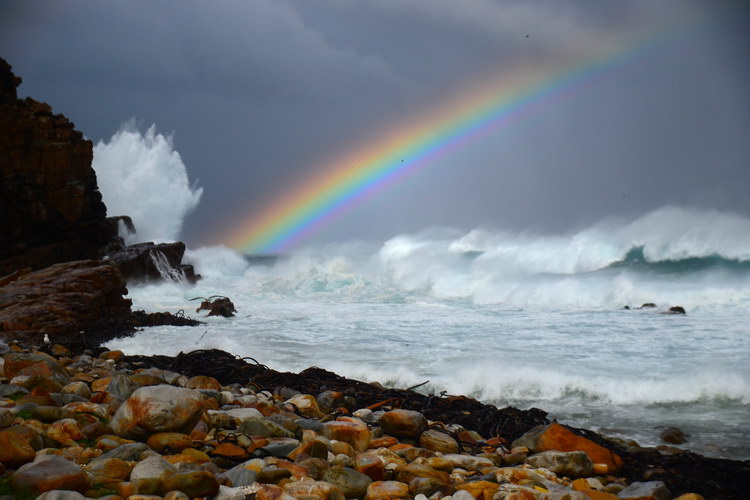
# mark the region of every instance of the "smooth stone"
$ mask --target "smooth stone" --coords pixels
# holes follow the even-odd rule
[[[82,434],[77,421],[71,418],[64,419],[51,423],[46,432],[47,437],[59,443],[64,446],[77,446],[76,442],[84,438],[83,434]]]
[[[335,421],[324,422],[323,435],[329,439],[340,441],[350,444],[354,450],[361,452],[367,450],[368,448],[371,435],[367,425],[357,419],[348,419],[345,417],[341,417]]]
[[[223,412],[242,421],[249,418],[262,418],[262,414],[258,410],[254,408],[234,408]]]
[[[90,463],[84,466],[84,470],[92,476],[94,484],[103,486],[109,489],[116,489],[117,484],[126,480],[130,477],[132,470],[134,466],[118,458],[100,458],[91,461]]]
[[[19,385],[15,384],[0,384],[0,397],[6,397],[20,395],[25,394],[29,394],[29,391],[25,388]]]
[[[445,484],[450,484],[451,482],[450,475],[443,471],[439,471],[422,464],[414,463],[410,463],[399,470],[397,477],[399,481],[407,484],[416,477],[433,478]]]
[[[0,408],[0,428],[6,428],[10,426],[14,423],[16,417],[14,412],[9,408]]]
[[[486,458],[476,456],[457,454],[445,454],[442,458],[450,462],[455,467],[459,467],[467,470],[478,471],[483,468],[494,467],[494,463],[490,460]]]
[[[178,453],[185,449],[193,445],[193,439],[188,435],[183,433],[169,432],[161,432],[150,435],[146,442],[149,447],[157,452],[162,453],[166,448],[173,452]]]
[[[63,490],[53,490],[51,491],[47,491],[38,496],[36,500],[84,500],[87,498],[80,493],[75,491]]]
[[[341,489],[335,485],[328,482],[320,481],[311,481],[305,480],[301,481],[291,482],[284,485],[284,492],[296,499],[301,500],[345,500],[345,496]]]
[[[151,456],[137,463],[133,469],[130,476],[130,482],[136,494],[158,494],[162,492],[164,480],[170,474],[175,473],[176,468],[160,456]]]
[[[354,464],[357,471],[367,476],[374,481],[384,481],[386,475],[385,464],[375,452],[365,452],[356,456]]]
[[[273,466],[269,467],[264,467],[258,472],[257,477],[257,481],[261,483],[275,484],[276,483],[283,479],[289,478],[292,474],[289,470]]]
[[[249,455],[246,449],[242,447],[229,442],[225,442],[218,445],[211,453],[212,455],[219,456],[227,458],[234,460],[240,460],[248,458]]]
[[[428,429],[421,433],[419,440],[420,446],[427,449],[445,454],[454,454],[459,452],[459,447],[458,443],[451,435],[436,429]]]
[[[364,498],[368,487],[373,481],[367,476],[353,469],[344,467],[331,467],[323,473],[323,480],[335,485],[340,488],[346,498]]]
[[[165,500],[190,500],[191,497],[181,491],[173,490],[166,493],[163,498]]]
[[[295,422],[304,430],[311,430],[319,434],[322,434],[324,424],[318,420],[312,419],[300,419]]]
[[[417,495],[422,494],[427,496],[431,496],[437,492],[438,492],[442,495],[446,495],[452,493],[455,489],[450,485],[433,477],[415,477],[409,481],[408,490],[412,495]]]
[[[687,441],[688,435],[678,428],[674,427],[666,427],[660,434],[660,439],[665,442],[672,444],[683,444]]]
[[[62,392],[65,394],[73,394],[81,397],[85,399],[90,399],[92,395],[91,391],[89,387],[85,382],[79,381],[69,383],[62,388]]]
[[[112,375],[109,382],[104,390],[109,393],[114,395],[122,399],[126,399],[130,397],[135,390],[139,388],[139,385],[135,383],[127,376],[121,373],[117,373]]]
[[[276,439],[261,448],[263,450],[272,456],[277,457],[287,457],[300,443],[298,440],[289,438],[273,438]]]
[[[474,498],[492,499],[494,495],[499,489],[499,485],[496,483],[484,480],[470,482],[461,484],[455,487],[459,491],[465,491],[470,493],[473,499]]]
[[[403,483],[396,481],[375,481],[368,486],[365,497],[365,500],[377,500],[402,499],[407,499],[411,497],[409,486]]]
[[[586,453],[582,451],[565,452],[551,451],[546,451],[527,457],[526,463],[536,468],[545,468],[559,476],[578,477],[585,477],[592,474],[593,465],[590,459]]]
[[[294,438],[294,434],[290,431],[282,426],[265,418],[259,417],[251,417],[242,421],[238,427],[238,432],[250,435],[256,435],[266,437],[285,437]]]
[[[427,419],[419,412],[411,410],[397,409],[385,413],[379,419],[379,423],[385,433],[394,436],[404,438],[417,438],[427,427]]]
[[[128,438],[138,439],[157,432],[190,432],[200,417],[204,407],[203,399],[200,393],[196,390],[165,385],[140,387],[120,406],[110,422],[110,426],[116,434]]]
[[[312,395],[306,394],[298,394],[288,399],[284,404],[288,404],[293,406],[300,415],[310,418],[321,418],[324,416],[320,409],[316,400]]]
[[[617,494],[618,498],[625,500],[672,500],[673,497],[663,482],[659,481],[650,481],[648,482],[636,482],[632,483],[626,487]]]
[[[214,495],[219,491],[219,483],[215,477],[209,471],[191,471],[189,472],[178,472],[169,476],[164,480],[163,487],[163,491],[169,491],[176,490],[182,492],[191,498],[200,497],[206,497]]]
[[[208,376],[199,375],[191,378],[186,381],[185,387],[191,389],[206,389],[216,391],[221,391],[221,384],[216,378]]]
[[[257,471],[246,468],[244,464],[240,464],[225,472],[224,474],[231,482],[233,487],[249,485],[255,482],[257,477]]]
[[[28,353],[9,353],[4,356],[4,369],[5,375],[9,380],[13,379],[16,375],[27,375],[32,376],[36,375],[46,378],[52,378],[63,386],[71,382],[71,379],[63,367],[52,357],[46,354]]]
[[[623,461],[616,453],[595,443],[588,439],[577,435],[568,429],[557,423],[553,423],[546,425],[541,425],[531,429],[512,444],[513,447],[524,446],[534,452],[553,451],[584,451],[594,464],[607,464],[608,473],[616,475],[623,466]]]
[[[14,468],[33,461],[36,453],[34,449],[26,438],[20,434],[16,432],[8,430],[0,431],[0,463],[9,467]]]
[[[456,490],[452,495],[453,500],[475,500],[475,498],[472,494],[467,491],[463,490]]]
[[[33,462],[20,466],[11,479],[11,484],[14,490],[19,493],[40,494],[46,491],[59,490],[59,489],[77,491],[83,493],[89,489],[89,481],[87,475],[80,466],[62,457],[55,455],[42,455]]]
[[[125,461],[138,461],[143,453],[151,449],[146,443],[125,443],[103,454],[100,458],[118,458]]]

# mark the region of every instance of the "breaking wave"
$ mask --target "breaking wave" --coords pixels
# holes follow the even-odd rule
[[[108,142],[100,141],[94,146],[93,167],[97,174],[98,185],[110,215],[130,215],[138,232],[133,235],[124,235],[129,244],[147,241],[163,242],[178,240],[185,217],[199,204],[203,189],[189,184],[187,170],[178,152],[173,149],[172,137],[157,133],[154,124],[143,133],[137,129],[134,120],[123,124]]]

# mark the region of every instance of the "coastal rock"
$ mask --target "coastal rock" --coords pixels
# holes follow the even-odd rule
[[[325,422],[323,430],[323,435],[329,439],[341,441],[350,444],[355,451],[367,451],[371,436],[370,432],[366,424],[357,419],[344,417],[341,417],[335,421]]]
[[[651,481],[649,482],[635,482],[626,487],[617,494],[618,498],[625,500],[671,500],[673,497],[662,481]]]
[[[124,279],[129,283],[161,281],[165,279],[173,281],[184,281],[193,283],[198,280],[199,276],[195,275],[193,265],[181,264],[185,249],[185,244],[181,242],[164,243],[156,244],[152,242],[146,242],[124,247],[107,255],[106,260],[115,264],[120,270]]]
[[[406,484],[396,481],[377,481],[370,484],[367,489],[365,497],[365,500],[379,500],[402,499],[406,499],[411,497],[409,488]]]
[[[688,435],[678,428],[674,427],[667,427],[661,431],[660,435],[660,439],[665,442],[673,444],[682,444],[687,442]]]
[[[427,427],[427,419],[419,412],[411,410],[396,409],[385,413],[380,417],[379,422],[385,433],[393,436],[407,438],[417,438]]]
[[[188,435],[183,433],[169,432],[160,432],[151,435],[147,440],[147,444],[150,448],[159,453],[163,453],[167,450],[175,453],[179,453],[186,448],[193,446],[193,439]]]
[[[204,310],[208,311],[207,316],[214,316],[233,317],[236,309],[231,300],[227,297],[218,297],[213,300],[207,299],[203,300],[196,310],[197,313]]]
[[[540,452],[553,450],[558,451],[584,451],[594,464],[606,464],[608,473],[617,474],[623,466],[623,460],[614,452],[597,444],[590,440],[576,434],[559,424],[552,423],[547,425],[534,428],[512,443],[512,447],[523,446],[534,452]]]
[[[296,499],[309,500],[344,500],[346,497],[340,488],[333,484],[323,481],[299,481],[289,483],[284,486],[284,492]]]
[[[458,453],[459,449],[457,441],[449,434],[436,429],[429,429],[420,434],[419,440],[420,446],[430,450],[440,452],[444,454],[451,454]]]
[[[130,315],[131,300],[122,298],[128,292],[119,273],[113,266],[90,260],[57,264],[36,272],[18,274],[0,288],[0,339],[19,340],[35,345],[42,345],[45,334],[54,341],[65,341],[69,346],[82,341],[81,331],[99,326],[106,319]],[[66,384],[71,381],[67,379],[59,382]]]
[[[322,479],[340,488],[346,498],[364,498],[368,487],[373,481],[367,476],[348,467],[332,467],[324,472]]]
[[[214,496],[219,490],[219,484],[215,477],[209,471],[188,471],[186,472],[178,472],[168,476],[164,481],[162,490],[166,492],[173,491],[179,491],[191,498]]]
[[[175,472],[176,468],[170,464],[160,456],[152,456],[138,463],[133,469],[130,476],[130,483],[132,484],[134,492],[138,494],[158,494],[162,492],[164,483],[167,477]]]
[[[43,493],[37,497],[37,500],[86,500],[86,497],[80,493],[74,491],[62,490],[51,490]]]
[[[528,457],[525,462],[536,468],[545,468],[559,476],[578,477],[584,477],[592,475],[593,465],[590,459],[586,453],[582,451],[565,452],[553,451],[546,451]]]
[[[35,457],[35,451],[30,444],[28,440],[19,433],[8,430],[0,431],[0,464],[14,468],[27,463],[33,461]]]
[[[61,262],[100,257],[99,249],[117,237],[117,227],[106,220],[106,212],[92,167],[93,147],[64,115],[53,114],[51,106],[30,98],[18,100],[16,87],[22,81],[12,73],[10,65],[0,58],[0,182],[0,276],[25,268],[36,270]]]
[[[27,353],[12,353],[4,355],[4,365],[5,375],[9,380],[19,375],[37,376],[54,380],[63,385],[70,383],[70,378],[64,368],[60,366],[54,358],[45,354]]]
[[[158,385],[139,388],[120,406],[110,423],[111,428],[119,435],[135,439],[144,438],[151,433],[162,432],[190,432],[197,421],[204,407],[203,399],[199,391],[166,385]]]
[[[12,475],[11,484],[16,493],[38,494],[53,490],[70,490],[84,493],[89,488],[89,479],[81,467],[62,457],[54,455],[42,455],[33,462],[22,466]]]

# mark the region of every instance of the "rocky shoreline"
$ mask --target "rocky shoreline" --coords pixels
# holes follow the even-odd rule
[[[706,458],[687,452],[667,454],[551,422],[542,410],[499,409],[462,396],[429,395],[346,379],[316,367],[297,374],[277,372],[249,358],[241,359],[223,351],[197,351],[176,356],[126,356],[121,351],[87,350],[76,355],[59,343],[40,349],[1,344],[3,377],[0,382],[0,498],[40,498],[49,499],[116,498],[313,499],[459,499],[464,500],[569,499],[746,499],[750,463]]]
[[[712,459],[674,448],[651,449],[549,421],[544,410],[499,409],[462,396],[424,394],[346,379],[315,367],[297,374],[276,372],[254,360],[215,350],[164,356],[130,356],[100,347],[109,340],[127,335],[144,326],[200,324],[183,314],[132,312],[126,284],[172,277],[190,282],[200,278],[183,262],[184,243],[126,245],[120,231],[134,231],[128,216],[108,217],[91,167],[92,145],[67,119],[42,102],[17,98],[18,79],[0,58],[0,499],[162,498],[271,499],[457,499],[461,500],[574,499],[732,499],[749,498],[750,462]],[[215,308],[206,300],[212,314],[232,315],[231,302],[221,301]]]

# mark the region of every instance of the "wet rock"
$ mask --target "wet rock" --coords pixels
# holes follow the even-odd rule
[[[346,497],[339,487],[328,482],[320,481],[297,481],[284,485],[284,492],[299,500],[344,500]]]
[[[60,490],[51,490],[43,493],[37,497],[37,500],[86,500],[86,497],[80,493],[74,491]]]
[[[138,494],[159,494],[162,492],[165,479],[170,475],[176,472],[176,468],[165,460],[160,456],[152,456],[138,463],[133,469],[130,476],[130,483],[132,484],[134,492]]]
[[[119,435],[136,439],[146,437],[149,433],[164,432],[190,432],[198,420],[204,407],[203,398],[198,391],[166,385],[159,385],[139,388],[120,406],[110,423],[111,428]]]
[[[238,427],[238,432],[244,433],[250,435],[254,435],[266,437],[286,437],[293,438],[294,434],[290,431],[282,426],[274,422],[262,417],[251,417],[242,421]]]
[[[134,466],[129,463],[117,458],[97,458],[84,467],[85,471],[92,476],[92,483],[106,489],[115,490],[118,484],[128,479]]]
[[[76,420],[69,418],[65,419],[59,420],[49,425],[46,433],[48,437],[64,446],[77,446],[76,441],[83,439],[83,436]]]
[[[148,439],[146,443],[152,449],[160,453],[163,453],[167,450],[174,453],[178,453],[185,449],[193,445],[193,439],[188,435],[183,433],[167,432],[159,432],[161,433],[152,434]]]
[[[186,388],[195,389],[207,389],[211,390],[220,391],[221,389],[221,385],[217,379],[213,377],[205,376],[194,376],[189,379],[185,385]]]
[[[247,467],[243,464],[240,464],[225,472],[225,476],[231,481],[232,486],[242,486],[249,485],[255,482],[257,477],[257,471]]]
[[[0,431],[0,463],[11,468],[15,468],[34,460],[35,456],[35,451],[29,443],[27,439],[21,435],[12,431],[7,430],[5,431]]]
[[[540,452],[553,450],[558,451],[584,451],[594,464],[606,464],[610,474],[617,474],[622,467],[623,461],[616,453],[574,433],[556,422],[543,426],[538,426],[532,429],[514,442],[512,447],[523,446],[534,452]]]
[[[195,311],[198,312],[205,310],[209,311],[207,316],[214,316],[233,317],[236,309],[231,300],[227,297],[220,297],[210,300],[212,298],[211,297],[202,301],[200,305]]]
[[[162,281],[165,277],[173,281],[185,281],[193,283],[201,278],[194,273],[193,265],[186,265],[181,263],[185,250],[185,244],[181,242],[159,243],[145,242],[120,248],[106,256],[108,262],[112,262],[118,267],[124,279],[129,283]]]
[[[618,498],[625,500],[671,500],[673,497],[662,481],[651,481],[649,482],[635,482],[626,487],[617,494]]]
[[[406,484],[396,481],[377,481],[370,484],[367,489],[365,497],[365,500],[378,500],[401,499],[406,499],[411,498],[409,488]]]
[[[10,426],[14,423],[15,418],[15,414],[11,409],[7,408],[0,408],[0,429],[6,428]]]
[[[323,435],[329,439],[341,441],[349,444],[357,451],[367,451],[371,436],[370,432],[366,425],[357,419],[351,418],[341,417],[335,421],[325,422],[323,428]]]
[[[414,477],[430,478],[434,479],[444,484],[451,484],[450,475],[443,471],[439,471],[425,465],[414,463],[410,463],[399,470],[397,477],[398,481],[408,484]]]
[[[103,454],[100,458],[117,458],[126,461],[137,461],[143,453],[150,450],[147,444],[143,443],[126,443],[118,446]]]
[[[294,396],[286,401],[285,404],[292,405],[297,412],[302,415],[309,418],[319,418],[323,417],[323,413],[319,409],[318,403],[312,395],[306,394],[300,394]]]
[[[408,483],[408,491],[414,496],[421,494],[430,497],[437,493],[444,495],[448,495],[453,493],[454,489],[451,485],[437,479],[429,477],[415,477]]]
[[[45,354],[25,353],[11,353],[4,356],[4,368],[6,378],[12,379],[18,375],[39,376],[45,378],[50,378],[55,380],[64,386],[72,381],[62,366],[60,366],[55,359]]]
[[[348,467],[331,467],[323,473],[323,480],[335,485],[340,488],[346,498],[364,498],[368,487],[373,481],[367,476]]]
[[[403,438],[417,438],[427,427],[427,420],[420,412],[409,410],[397,409],[385,413],[380,417],[379,422],[384,432],[390,435]]]
[[[257,481],[263,483],[274,484],[279,482],[280,480],[288,478],[292,475],[289,470],[273,466],[261,468],[257,475]]]
[[[661,431],[660,436],[661,440],[668,443],[675,444],[682,444],[687,441],[688,435],[678,428],[674,427],[667,427]]]
[[[366,475],[373,481],[383,481],[386,475],[385,464],[375,452],[366,452],[356,455],[354,463],[355,469],[359,472]]]
[[[13,475],[11,479],[11,484],[14,490],[19,493],[36,494],[54,490],[68,490],[84,492],[89,488],[89,479],[81,467],[66,459],[55,455],[43,455],[33,462],[21,466]]]
[[[500,487],[497,483],[484,480],[480,480],[461,484],[455,488],[459,491],[465,491],[471,494],[472,498],[477,499],[484,499],[491,500]]]
[[[586,453],[582,451],[565,452],[551,451],[546,451],[528,457],[525,462],[537,468],[545,468],[559,476],[578,477],[584,477],[592,474],[593,465],[590,459]]]
[[[419,444],[424,448],[446,454],[451,454],[458,453],[459,449],[458,442],[449,434],[436,429],[429,429],[423,432],[422,432],[419,438]]]
[[[672,306],[674,307],[670,307],[666,312],[665,310],[665,314],[670,314],[685,315],[686,313],[685,309],[681,306]]]
[[[87,400],[91,398],[92,393],[88,385],[81,381],[76,381],[68,384],[64,386],[61,390],[62,393],[67,394],[74,394],[83,398]]]
[[[182,492],[191,498],[202,497],[206,497],[214,495],[219,491],[219,484],[215,477],[210,472],[204,471],[191,471],[189,472],[178,472],[169,476],[164,480],[163,487],[163,491],[178,491]]]

